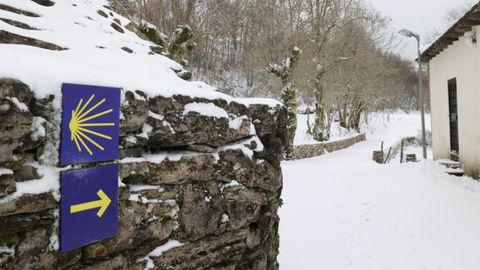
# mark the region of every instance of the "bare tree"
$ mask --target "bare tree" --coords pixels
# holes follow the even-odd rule
[[[417,87],[413,82],[416,78],[411,64],[385,50],[397,43],[392,42],[393,33],[389,32],[389,19],[384,17],[365,0],[165,0],[113,0],[112,5],[139,24],[143,23],[156,32],[148,38],[163,48],[158,51],[189,67],[194,77],[215,85],[222,91],[236,96],[266,96],[283,99],[289,109],[292,130],[294,125],[293,115],[296,104],[288,104],[292,101],[309,104],[315,103],[315,124],[311,130],[316,140],[329,140],[332,121],[339,121],[344,128],[359,130],[363,116],[374,110],[401,107],[407,109],[415,108]],[[302,48],[302,60],[289,72],[288,80],[295,83],[296,92],[285,91],[286,84],[281,75],[279,80],[272,80],[271,75],[263,69],[271,63],[278,63],[279,57],[291,49],[292,43]],[[182,31],[177,29],[188,29],[192,31]],[[161,33],[168,33],[169,38]]]

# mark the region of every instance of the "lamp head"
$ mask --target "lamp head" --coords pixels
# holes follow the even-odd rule
[[[414,37],[415,35],[412,31],[405,29],[403,29],[399,31],[399,35],[400,34],[407,37]]]

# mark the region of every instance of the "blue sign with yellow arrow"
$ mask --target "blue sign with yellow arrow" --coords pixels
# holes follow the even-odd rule
[[[112,164],[97,167],[65,171],[61,173],[61,198],[60,221],[60,250],[64,252],[101,240],[111,237],[116,235],[118,223],[118,164]]]
[[[60,153],[60,161],[61,165],[84,163],[86,162],[107,161],[118,159],[119,129],[120,105],[120,88],[105,87],[85,85],[71,84],[63,83],[62,117],[62,121]]]

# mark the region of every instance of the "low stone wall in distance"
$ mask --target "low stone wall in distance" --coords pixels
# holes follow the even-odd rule
[[[322,154],[328,153],[347,148],[355,144],[366,140],[365,134],[360,134],[353,137],[341,140],[321,143],[308,145],[299,145],[295,146],[295,159],[302,159],[314,157],[324,155]]]

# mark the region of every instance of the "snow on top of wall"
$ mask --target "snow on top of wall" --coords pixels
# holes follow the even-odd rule
[[[255,104],[261,104],[268,105],[271,107],[276,107],[277,105],[282,106],[282,102],[279,101],[274,99],[266,98],[236,98],[235,100],[239,103],[243,104],[248,107]]]
[[[0,168],[0,176],[3,175],[13,175],[13,171],[9,169],[4,168]]]
[[[150,46],[155,44],[140,38],[134,33],[124,27],[131,22],[126,18],[104,7],[109,3],[105,0],[86,1],[76,0],[56,0],[54,5],[49,7],[40,5],[30,0],[0,0],[0,4],[35,13],[40,17],[31,17],[6,11],[0,9],[0,18],[21,22],[35,29],[29,30],[17,27],[0,20],[0,30],[58,45],[67,50],[55,51],[26,45],[0,44],[0,77],[9,77],[18,79],[29,85],[37,98],[44,98],[50,95],[60,95],[62,82],[119,87],[128,90],[141,90],[151,97],[160,95],[170,97],[177,94],[194,97],[242,102],[217,91],[214,87],[202,82],[191,82],[180,79],[172,69],[181,70],[182,68],[179,64],[164,56],[151,53]],[[111,24],[120,22],[124,34],[114,29]],[[245,101],[249,103],[264,103],[262,99]],[[123,50],[125,46],[134,52],[130,53]],[[108,18],[97,13],[100,9]]]
[[[195,103],[190,103],[185,105],[183,114],[186,115],[190,112],[196,112],[202,115],[219,118],[227,118],[228,120],[229,116],[228,113],[223,109],[211,103],[201,103],[193,102]]]

